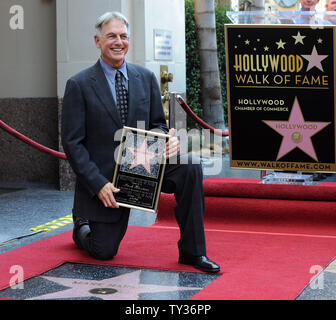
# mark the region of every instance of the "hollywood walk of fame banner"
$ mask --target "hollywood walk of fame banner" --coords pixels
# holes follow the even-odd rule
[[[119,147],[118,156],[112,183],[116,187],[121,191],[114,194],[116,200],[119,206],[138,209],[143,211],[156,212],[157,207],[160,194],[162,181],[165,167],[165,159],[164,154],[166,142],[168,141],[170,135],[134,128],[124,127],[122,133],[121,142]]]
[[[228,106],[230,141],[230,166],[234,168],[285,171],[336,172],[335,141],[335,55],[334,48],[335,26],[283,25],[239,25],[226,25],[226,52],[228,91]]]

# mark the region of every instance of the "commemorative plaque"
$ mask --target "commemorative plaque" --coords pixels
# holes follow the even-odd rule
[[[226,25],[226,47],[230,144],[230,166],[234,168],[302,172],[336,172],[335,105],[335,27],[331,25],[312,26],[308,25],[277,25],[238,24],[234,25]]]
[[[124,127],[122,133],[114,175],[112,184],[121,191],[114,194],[116,200],[119,206],[138,209],[143,211],[156,212],[160,194],[162,181],[165,167],[165,158],[164,156],[165,146],[170,136],[162,133],[127,127]]]

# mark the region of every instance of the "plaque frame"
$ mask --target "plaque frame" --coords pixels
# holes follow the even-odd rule
[[[164,155],[165,145],[168,142],[170,135],[157,132],[124,126],[122,132],[112,183],[116,188],[120,189],[120,192],[114,194],[116,201],[119,206],[154,213],[156,212],[160,195],[163,177],[166,164],[166,160]],[[153,159],[156,158],[154,165],[150,160],[145,164],[149,165],[149,170],[145,167],[143,163],[137,163],[133,166],[136,161],[137,157],[134,153],[136,149],[139,153],[139,148],[130,148],[129,144],[136,141],[138,147],[139,145],[138,140],[144,139],[141,146],[145,146],[145,153],[151,154]],[[149,148],[155,144],[157,143],[156,153],[150,152]],[[130,156],[134,159],[132,164],[127,161]],[[148,146],[147,138],[150,138],[152,144]],[[140,200],[145,198],[147,203],[140,203]],[[144,173],[137,172],[137,168]],[[155,174],[151,173],[153,167]],[[130,154],[129,149],[133,149]],[[148,188],[145,191],[144,187]]]

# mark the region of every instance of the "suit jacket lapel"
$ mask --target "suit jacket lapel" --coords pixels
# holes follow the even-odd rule
[[[94,71],[91,77],[93,87],[98,97],[101,101],[108,112],[114,121],[118,128],[122,127],[120,116],[116,106],[105,75],[100,65],[99,60],[94,67]]]
[[[140,119],[136,119],[136,109],[139,107],[137,101],[142,98],[143,94],[143,87],[140,76],[135,67],[131,64],[127,63],[127,71],[129,80],[128,85],[128,113],[127,126],[133,126],[133,127],[137,125],[136,120],[142,120]]]

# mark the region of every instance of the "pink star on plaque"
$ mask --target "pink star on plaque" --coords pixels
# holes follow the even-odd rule
[[[145,138],[140,148],[139,149],[133,148],[128,148],[133,154],[134,155],[134,159],[130,167],[130,169],[137,167],[138,165],[142,165],[150,175],[151,171],[150,164],[151,159],[152,159],[158,156],[158,154],[157,153],[149,152],[148,149],[147,138]]]
[[[307,71],[308,71],[314,67],[316,67],[322,71],[322,72],[324,71],[322,65],[321,66],[321,61],[322,61],[328,57],[328,55],[318,55],[315,45],[314,46],[312,52],[310,55],[302,55],[303,58],[309,61],[306,72]]]
[[[296,148],[300,149],[316,161],[318,161],[311,139],[311,137],[331,123],[329,122],[309,122],[304,120],[300,106],[296,97],[295,98],[294,103],[288,121],[268,121],[264,120],[262,121],[283,136],[280,148],[277,156],[277,160]]]

